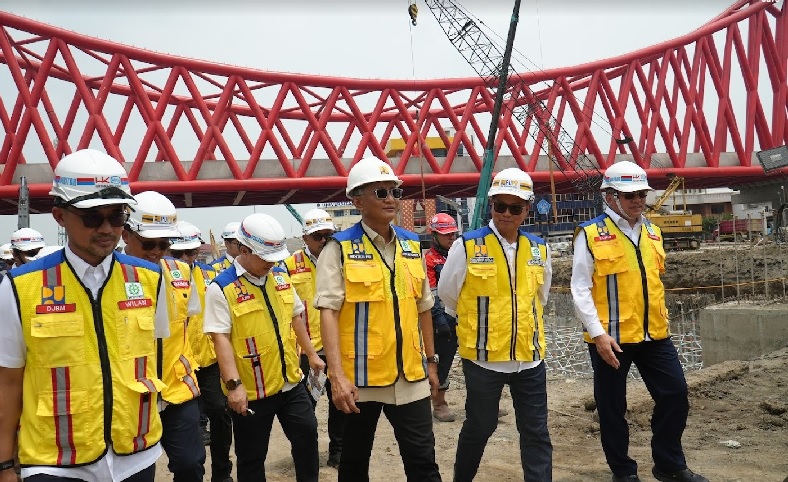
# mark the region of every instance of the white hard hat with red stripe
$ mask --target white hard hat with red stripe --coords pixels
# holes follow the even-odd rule
[[[612,189],[621,192],[635,192],[645,190],[653,190],[648,184],[646,171],[636,164],[630,161],[621,161],[607,168],[604,173],[603,181],[600,187],[601,190]]]
[[[11,242],[10,244],[12,249],[26,252],[43,248],[45,244],[44,238],[42,234],[36,230],[31,228],[21,228],[13,233],[11,237]]]
[[[173,239],[170,249],[175,250],[186,250],[198,248],[203,244],[203,240],[201,238],[201,231],[196,226],[189,222],[185,221],[178,221],[176,227],[182,236]]]
[[[75,152],[61,159],[54,170],[54,179],[49,194],[57,198],[56,205],[70,205],[82,209],[115,204],[123,204],[132,205],[137,204],[131,194],[128,176],[123,166],[115,159],[99,151],[90,149],[83,149]]]
[[[271,262],[277,262],[285,259],[290,255],[285,243],[285,234],[283,229],[279,222],[271,216],[263,213],[255,213],[244,218],[239,227],[237,233],[237,240],[243,245],[249,248],[254,253],[266,261]]]

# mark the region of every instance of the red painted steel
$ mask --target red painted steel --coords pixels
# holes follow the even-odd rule
[[[15,199],[19,164],[47,161],[53,167],[64,154],[92,145],[127,163],[133,190],[154,189],[171,194],[177,205],[246,204],[323,201],[340,198],[348,166],[367,155],[384,155],[389,139],[407,138],[405,151],[390,162],[415,194],[422,181],[430,193],[473,195],[482,162],[471,141],[483,145],[493,99],[479,78],[423,80],[370,80],[270,72],[167,55],[103,41],[0,11],[0,75],[14,83],[0,87],[0,122],[6,134],[0,147],[0,199]],[[739,0],[710,22],[685,36],[621,56],[580,65],[522,75],[559,123],[575,138],[575,152],[586,152],[603,170],[619,154],[630,154],[660,183],[668,171],[687,177],[689,187],[724,185],[765,177],[752,153],[788,143],[788,25],[785,6],[761,0]],[[535,125],[520,126],[510,115],[501,118],[497,148],[540,182],[547,179],[546,164],[536,166],[543,142],[528,135]],[[420,141],[440,135],[450,146],[444,158],[425,151],[422,160],[415,156]],[[142,176],[146,161],[167,163],[165,180]],[[208,161],[220,160],[227,179],[209,179]],[[32,197],[45,199],[49,186],[40,182],[29,185]],[[705,165],[687,165],[687,156],[701,153]],[[634,152],[614,140],[632,136]],[[450,143],[445,128],[458,132]],[[551,87],[538,89],[541,81],[549,82]]]

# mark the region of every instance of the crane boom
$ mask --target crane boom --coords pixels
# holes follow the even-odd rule
[[[553,156],[549,156],[554,165],[565,175],[576,190],[582,193],[597,193],[603,177],[597,166],[588,156],[581,152],[579,147],[568,133],[560,125],[519,74],[513,69],[498,45],[487,35],[463,8],[453,0],[425,0],[431,12],[450,41],[456,49],[487,84],[488,89],[493,90],[500,72],[512,72],[506,83],[502,83],[506,96],[503,108],[511,112],[513,117],[525,128],[529,119],[533,119],[537,130],[527,129],[529,135],[540,145],[543,137],[552,148]],[[498,119],[494,117],[492,122],[497,124]],[[480,187],[484,189],[485,184],[481,183]],[[502,65],[505,58],[507,65]]]
[[[294,218],[303,226],[304,222],[303,219],[296,209],[290,204],[285,204],[286,209],[287,209]]]

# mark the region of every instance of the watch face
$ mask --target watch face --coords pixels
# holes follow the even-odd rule
[[[233,390],[239,386],[240,384],[241,386],[241,381],[236,379],[232,379],[225,382],[225,387],[229,390]]]

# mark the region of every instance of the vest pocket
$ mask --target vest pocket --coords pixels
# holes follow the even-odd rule
[[[345,264],[345,269],[346,281],[345,285],[346,291],[345,295],[346,301],[354,303],[370,301],[382,301],[385,297],[383,282],[383,274],[380,267],[375,263],[354,262]]]
[[[618,244],[614,245],[597,246],[594,252],[595,264],[595,268],[598,275],[603,276],[625,272],[628,268],[626,259],[623,250]]]
[[[529,297],[533,297],[538,295],[538,291],[544,283],[544,274],[545,268],[542,266],[527,266],[528,277]]]
[[[155,351],[154,324],[154,317],[149,315],[131,315],[120,317],[116,321],[118,341],[120,350],[120,354],[123,359],[148,355],[153,355]]]
[[[421,259],[416,260],[406,260],[405,264],[408,273],[410,293],[414,298],[421,298],[422,294],[424,280],[426,276]]]
[[[467,266],[467,277],[465,285],[471,294],[478,296],[488,296],[495,291],[497,284],[497,266],[493,263],[469,263]]]
[[[262,317],[263,303],[255,299],[236,304],[231,308],[235,316],[232,325],[232,331],[233,337],[246,338],[256,335],[260,329],[258,326],[261,315]]]
[[[40,349],[27,351],[36,359],[36,365],[44,367],[53,367],[72,366],[84,364],[85,360],[84,321],[82,315],[74,313],[65,314],[58,313],[31,317],[30,334],[36,344]]]
[[[666,254],[662,243],[657,241],[652,241],[651,245],[652,244],[655,256],[655,260],[660,274],[665,274],[665,264]]]
[[[340,334],[340,351],[345,354],[347,358],[354,358],[357,356],[364,356],[368,359],[373,359],[379,356],[383,353],[383,335],[372,333],[364,334],[367,341],[365,345],[361,339],[357,345],[355,334]]]

